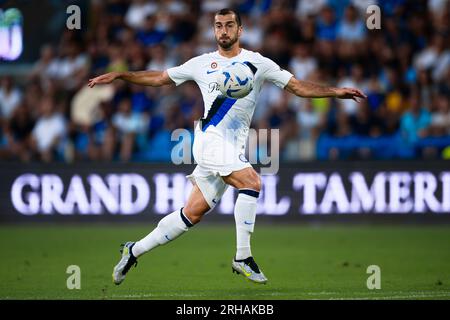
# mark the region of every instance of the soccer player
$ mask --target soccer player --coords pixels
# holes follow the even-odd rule
[[[261,187],[261,181],[259,175],[245,158],[245,145],[257,98],[264,81],[269,81],[281,88],[298,96],[307,98],[330,97],[356,100],[367,97],[358,89],[327,87],[296,79],[290,72],[282,69],[274,62],[258,53],[241,48],[239,42],[243,29],[239,13],[230,9],[222,9],[214,15],[214,33],[219,50],[192,58],[183,64],[163,71],[113,72],[105,74],[89,80],[90,87],[100,84],[107,84],[117,79],[121,79],[136,84],[156,87],[175,83],[177,86],[188,80],[194,80],[200,88],[205,107],[204,116],[196,126],[193,147],[193,155],[197,165],[189,178],[194,185],[185,206],[161,219],[156,228],[142,239],[136,242],[126,242],[123,247],[121,259],[113,271],[113,281],[117,284],[121,283],[132,266],[137,264],[137,258],[150,250],[174,240],[199,222],[203,216],[213,209],[229,185],[239,190],[234,212],[236,228],[237,251],[231,262],[233,271],[256,283],[266,283],[267,279],[256,263],[251,252],[250,239],[254,230],[257,201]],[[233,99],[221,96],[215,82],[217,70],[236,61],[246,63],[255,75],[253,89],[245,98]]]

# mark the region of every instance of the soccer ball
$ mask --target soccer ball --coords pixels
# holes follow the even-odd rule
[[[225,67],[218,72],[217,77],[217,81],[220,92],[227,97],[237,99],[242,98],[248,95],[251,91],[253,87],[254,77],[253,73],[248,65],[240,62],[233,62],[233,63]]]

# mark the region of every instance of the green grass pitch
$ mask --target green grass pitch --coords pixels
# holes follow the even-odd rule
[[[223,225],[200,224],[172,243],[158,248],[142,257],[136,269],[132,268],[125,281],[119,287],[113,284],[111,278],[112,269],[119,259],[119,244],[129,240],[136,240],[147,234],[156,225],[78,225],[0,226],[0,240],[2,244],[1,264],[0,299],[181,299],[185,300],[208,299],[235,299],[239,300],[264,299],[450,299],[450,226],[417,226],[343,225],[323,226],[258,224],[252,240],[253,255],[270,281],[265,285],[254,284],[232,273],[230,263],[234,253],[235,241],[234,226],[231,222]],[[367,290],[366,283],[368,276],[366,270],[369,265],[378,265],[381,269],[381,290]],[[71,275],[65,272],[69,265],[78,265],[81,269],[81,290],[69,290],[66,286],[67,278]]]

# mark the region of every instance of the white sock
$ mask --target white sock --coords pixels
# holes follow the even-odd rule
[[[171,213],[162,218],[155,229],[149,234],[141,240],[136,242],[132,249],[132,253],[136,258],[147,252],[160,245],[163,245],[175,239],[190,229],[188,228],[194,225],[190,221],[183,213],[182,209],[180,209]]]
[[[234,214],[236,225],[236,237],[237,249],[235,259],[240,260],[245,259],[251,256],[250,238],[254,228],[256,213],[257,199],[259,195],[259,192],[248,189],[240,189],[238,197],[235,206]]]

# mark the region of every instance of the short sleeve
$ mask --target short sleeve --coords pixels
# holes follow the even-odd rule
[[[195,64],[195,58],[194,58],[187,61],[183,64],[178,66],[167,69],[167,72],[170,78],[174,81],[177,86],[180,85],[185,82],[190,80],[194,80]]]
[[[269,81],[273,83],[277,86],[283,89],[287,85],[289,81],[294,75],[288,71],[281,68],[280,66],[270,59],[262,56],[263,62],[263,75],[264,79]]]

